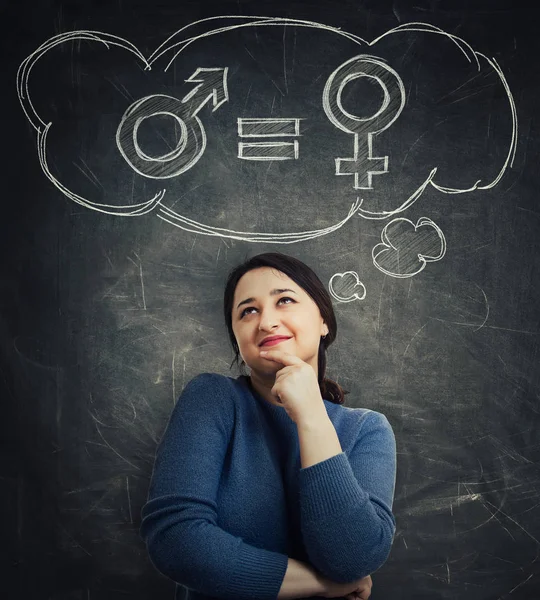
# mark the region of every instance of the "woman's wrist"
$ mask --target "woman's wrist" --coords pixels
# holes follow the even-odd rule
[[[317,590],[313,595],[323,597],[327,597],[326,595],[328,590],[328,586],[327,584],[329,580],[327,579],[320,573],[312,567],[313,571],[316,582]]]
[[[305,563],[289,557],[288,562],[287,570],[279,592],[277,598],[281,600],[313,596],[323,596],[326,592],[326,583],[324,577],[312,567],[309,563]]]

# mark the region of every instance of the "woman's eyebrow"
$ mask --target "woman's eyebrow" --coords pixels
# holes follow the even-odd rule
[[[282,288],[280,289],[274,289],[270,291],[270,295],[277,295],[284,292],[291,292],[295,294],[297,293],[294,290],[286,288]],[[237,310],[241,305],[246,304],[255,301],[255,298],[251,297],[241,301],[237,306]]]

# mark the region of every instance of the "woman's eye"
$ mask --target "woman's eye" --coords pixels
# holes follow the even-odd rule
[[[251,309],[255,310],[255,307],[246,307],[242,312],[240,316],[240,318],[244,318],[243,317],[246,313],[246,311],[253,310]],[[283,297],[279,299],[278,304],[283,300],[292,300],[290,301],[294,303],[297,302],[293,299],[289,297]]]
[[[280,301],[283,300],[292,300],[290,301],[294,302],[296,301],[289,297],[284,297],[280,299]]]

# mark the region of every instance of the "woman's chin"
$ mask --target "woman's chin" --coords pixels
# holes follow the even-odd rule
[[[279,363],[272,361],[262,359],[264,362],[259,361],[256,365],[250,367],[252,373],[256,375],[261,378],[270,377],[275,378],[275,373],[284,366]]]

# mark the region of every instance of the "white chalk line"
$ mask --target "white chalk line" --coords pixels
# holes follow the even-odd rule
[[[169,223],[189,232],[207,235],[226,237],[243,241],[265,243],[276,241],[280,243],[288,244],[315,238],[332,232],[343,226],[348,220],[353,217],[362,201],[358,198],[353,204],[347,216],[341,221],[327,228],[302,232],[280,233],[267,233],[234,231],[229,229],[209,226],[198,222],[183,216],[162,205],[156,213],[158,217]]]
[[[78,204],[97,211],[112,215],[127,216],[139,216],[151,212],[161,201],[165,194],[165,190],[161,190],[151,199],[145,202],[131,205],[117,205],[103,204],[90,201],[78,195],[70,190],[56,179],[49,170],[46,153],[46,139],[51,124],[47,124],[43,132],[38,133],[38,158],[43,171],[49,180],[66,196]],[[107,209],[116,209],[114,210],[105,210]]]

